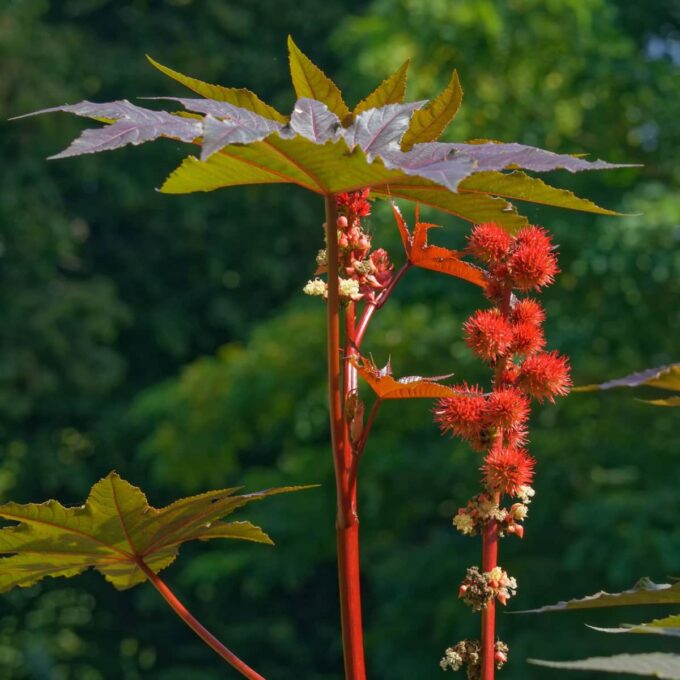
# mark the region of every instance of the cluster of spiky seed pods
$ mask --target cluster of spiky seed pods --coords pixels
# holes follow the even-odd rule
[[[435,417],[441,429],[468,442],[473,449],[485,453],[481,467],[483,491],[461,508],[453,519],[454,527],[464,535],[483,535],[486,571],[471,566],[459,590],[459,597],[475,611],[483,612],[482,642],[466,640],[447,650],[440,664],[443,669],[457,670],[465,665],[470,680],[493,678],[493,669],[502,666],[507,659],[507,646],[495,640],[495,601],[504,604],[516,592],[517,583],[496,563],[497,539],[507,534],[523,537],[528,508],[534,493],[532,488],[535,460],[526,450],[531,399],[543,400],[566,394],[570,385],[568,360],[555,352],[546,352],[542,325],[546,317],[542,306],[531,297],[519,298],[517,294],[540,289],[552,283],[559,270],[552,239],[542,227],[528,226],[512,236],[495,223],[476,225],[468,239],[467,252],[483,263],[489,272],[484,293],[493,306],[475,312],[463,325],[466,343],[492,370],[491,389],[486,392],[481,386],[464,383],[455,386],[457,394],[439,401],[435,409]],[[514,501],[509,508],[501,507],[506,496]],[[484,656],[493,656],[493,661],[484,662]]]

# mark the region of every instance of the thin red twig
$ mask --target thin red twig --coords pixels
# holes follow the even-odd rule
[[[226,647],[193,616],[160,577],[151,570],[142,559],[138,557],[137,564],[140,570],[144,572],[148,579],[178,616],[216,653],[242,675],[250,680],[265,680],[265,678],[250,667]]]

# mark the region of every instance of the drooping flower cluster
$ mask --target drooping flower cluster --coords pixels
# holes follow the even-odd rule
[[[371,251],[371,237],[362,227],[361,219],[370,215],[371,207],[368,200],[369,189],[336,195],[336,204],[338,211],[337,225],[340,280],[339,283],[340,297],[354,301],[363,300],[373,304],[380,294],[391,282],[394,268],[386,251],[381,248]],[[327,285],[321,278],[315,278],[307,283],[303,290],[306,294],[327,297]],[[317,275],[327,270],[327,252],[324,248],[317,256]]]
[[[476,566],[468,568],[466,576],[459,589],[459,597],[475,611],[480,611],[488,606],[489,602],[495,599],[505,605],[511,596],[515,595],[517,588],[517,582],[515,578],[509,576],[506,571],[497,566],[489,572],[483,573]]]
[[[464,640],[445,650],[445,654],[440,663],[441,670],[449,670],[456,671],[460,670],[463,666],[467,666],[467,674],[468,680],[478,680],[480,675],[481,653],[481,646],[478,640]],[[500,670],[507,662],[509,650],[508,646],[502,641],[496,641],[494,648],[494,659],[496,668]]]
[[[483,534],[485,542],[510,533],[522,538],[529,505],[534,494],[531,484],[534,476],[535,460],[526,449],[531,400],[552,400],[567,393],[570,385],[568,360],[556,352],[545,350],[546,342],[542,327],[546,314],[539,302],[530,297],[519,298],[518,294],[537,291],[553,282],[559,270],[554,246],[547,230],[536,226],[528,226],[512,236],[495,223],[476,225],[468,240],[467,252],[482,262],[488,269],[485,295],[493,306],[475,312],[462,326],[466,343],[492,370],[491,388],[486,392],[481,386],[464,383],[454,386],[456,394],[439,401],[435,408],[435,418],[442,430],[468,442],[472,448],[485,454],[481,467],[483,491],[471,499],[453,518],[454,527],[464,535]],[[486,572],[471,566],[460,588],[459,595],[474,611],[485,611],[496,599],[503,604],[516,592],[517,582],[495,564],[495,556],[493,562],[485,561]],[[465,642],[447,650],[441,665],[444,670],[462,668],[463,660],[485,652]],[[502,507],[505,496],[515,499],[507,508]]]

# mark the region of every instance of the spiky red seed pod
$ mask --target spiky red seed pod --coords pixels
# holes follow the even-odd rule
[[[495,389],[488,398],[486,411],[489,424],[496,427],[505,428],[521,428],[528,417],[530,408],[529,400],[518,388],[510,386]]]
[[[520,524],[516,524],[512,526],[516,527],[515,528],[515,534],[518,538],[523,539],[524,535],[524,526]]]
[[[545,340],[541,327],[529,322],[520,322],[513,325],[513,339],[511,347],[512,353],[524,356],[529,356],[543,349],[545,345]]]
[[[511,236],[500,226],[494,223],[483,223],[474,226],[472,231],[468,239],[468,250],[478,259],[488,263],[493,263],[501,261],[509,252],[512,242]]]
[[[510,447],[496,447],[488,453],[481,469],[483,473],[486,487],[490,491],[515,496],[522,486],[529,486],[533,480],[535,460],[525,449]]]
[[[510,317],[512,322],[517,324],[524,323],[532,324],[539,327],[545,319],[545,312],[541,304],[532,298],[524,298],[516,301],[511,310]]]
[[[512,328],[508,321],[503,317],[498,309],[490,309],[476,311],[464,324],[467,345],[480,356],[487,360],[493,360],[507,352],[513,340]]]
[[[520,446],[526,444],[528,439],[528,434],[526,426],[523,424],[519,426],[511,428],[506,428],[502,430],[505,445],[512,447]]]
[[[567,357],[560,355],[556,352],[542,352],[527,358],[520,367],[517,384],[532,396],[540,401],[547,399],[554,402],[554,396],[563,396],[567,394],[571,385],[569,364]]]
[[[507,263],[512,276],[512,280],[515,287],[521,290],[539,289],[554,282],[554,277],[559,271],[550,236],[541,227],[529,226],[522,230],[516,237],[515,247]]]
[[[435,410],[435,418],[443,432],[448,432],[468,440],[478,440],[485,425],[486,400],[480,387],[475,385],[471,386],[464,383],[453,388],[459,393],[455,396],[438,400]]]

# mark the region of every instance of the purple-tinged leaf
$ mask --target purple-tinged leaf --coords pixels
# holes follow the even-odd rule
[[[680,390],[680,362],[659,367],[651,368],[616,379],[610,380],[600,384],[594,384],[576,387],[573,391],[584,391],[607,390],[615,388],[627,387],[631,388],[638,387],[651,387],[673,391]]]
[[[184,106],[188,111],[210,115],[216,118],[240,122],[244,125],[248,125],[252,127],[256,125],[262,126],[268,123],[271,127],[271,132],[281,128],[282,124],[260,115],[248,109],[226,102],[212,99],[198,98],[160,97],[146,97],[142,99],[159,100],[165,100],[178,102]]]
[[[549,151],[516,143],[488,143],[476,144],[452,143],[451,147],[456,150],[459,154],[472,159],[476,162],[475,172],[498,171],[512,167],[517,167],[538,172],[542,172],[563,169],[573,172],[588,170],[597,170],[630,167],[636,166],[628,164],[613,164],[602,161],[587,161],[581,158],[568,155],[557,154]]]
[[[244,110],[245,115],[241,119],[219,120],[210,115],[206,116],[203,122],[203,142],[200,160],[205,161],[211,156],[226,146],[232,144],[248,144],[262,140],[271,134],[281,129],[280,124]]]
[[[517,614],[529,614],[569,610],[603,608],[626,606],[660,604],[680,604],[680,583],[668,584],[656,584],[646,577],[639,580],[632,589],[618,593],[609,593],[601,591],[593,595],[582,598],[559,602],[553,605],[544,606],[538,609],[515,612]]]
[[[296,133],[318,144],[323,144],[330,140],[336,141],[341,125],[339,118],[323,103],[313,99],[305,98],[300,98],[296,103],[290,119],[289,129],[293,136]],[[282,136],[287,136],[284,130]]]
[[[448,144],[434,142],[415,145],[409,152],[401,152],[398,146],[382,153],[381,158],[387,168],[400,170],[406,174],[425,178],[442,185],[455,192],[458,183],[473,173],[474,161],[468,158],[456,155]]]
[[[368,161],[372,162],[376,156],[382,157],[385,153],[399,150],[399,142],[406,131],[414,111],[425,105],[427,101],[420,101],[404,104],[392,104],[376,109],[370,109],[362,112],[345,132],[345,141],[351,150],[358,146],[365,152]]]
[[[624,654],[607,657],[596,657],[574,661],[562,661],[558,662],[532,659],[528,659],[529,663],[540,666],[566,670],[597,671],[611,673],[652,677],[663,680],[680,680],[680,655],[668,653],[644,653],[642,654]]]
[[[190,143],[202,134],[200,121],[173,115],[165,111],[155,111],[136,106],[125,100],[106,103],[94,103],[86,101],[73,105],[65,105],[42,110],[27,115],[32,115],[60,111],[68,112],[85,117],[117,121],[102,128],[85,130],[69,147],[60,153],[50,157],[52,159],[62,158],[116,149],[129,144],[136,145],[162,137],[169,137]]]

